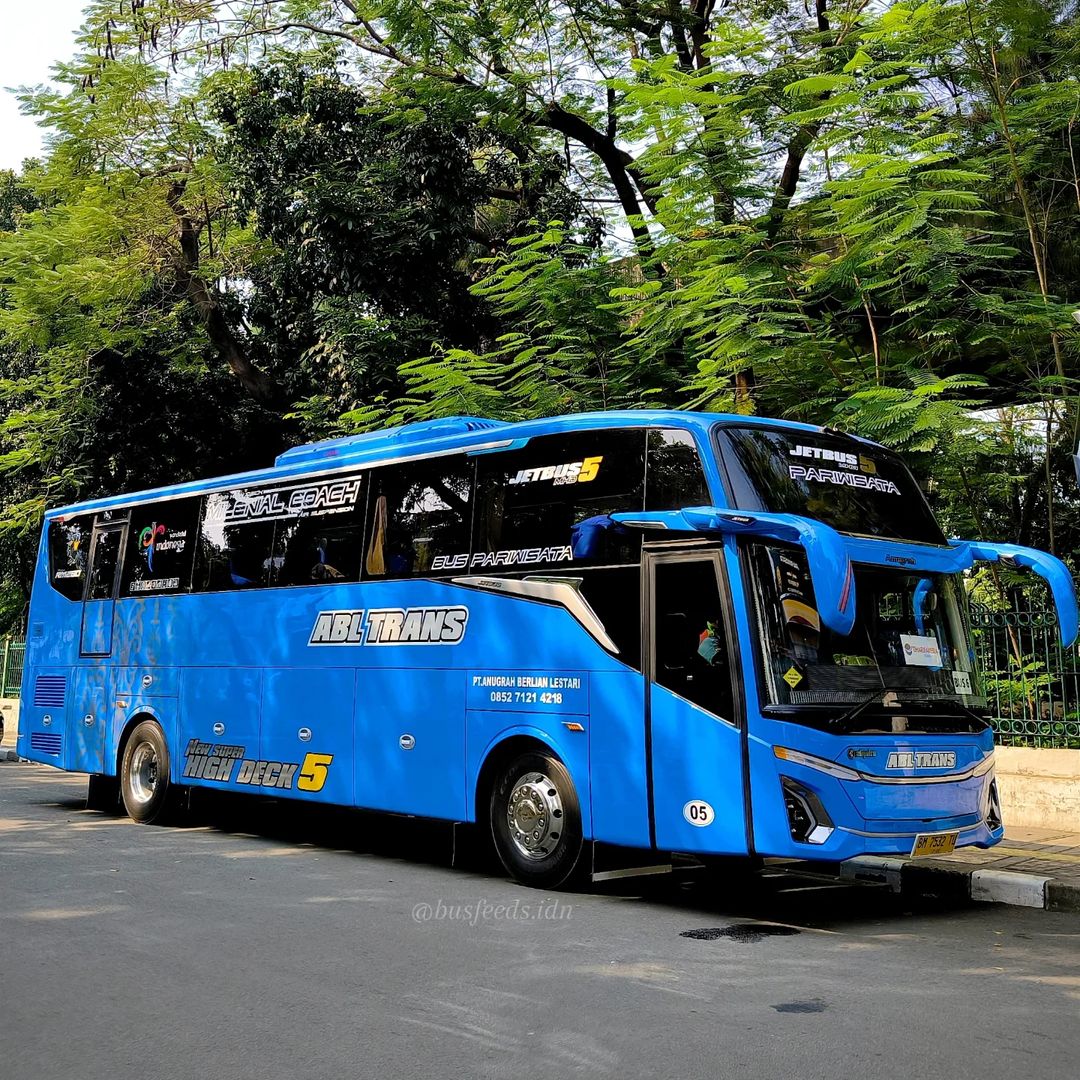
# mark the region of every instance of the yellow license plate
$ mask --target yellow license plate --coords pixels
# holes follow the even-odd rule
[[[911,853],[912,858],[946,855],[954,851],[958,837],[957,831],[929,834],[919,834],[916,838]]]

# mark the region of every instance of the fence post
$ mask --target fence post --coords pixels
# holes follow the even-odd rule
[[[8,693],[8,674],[11,643],[11,638],[9,636],[4,638],[4,650],[2,667],[0,667],[0,697],[7,697]]]

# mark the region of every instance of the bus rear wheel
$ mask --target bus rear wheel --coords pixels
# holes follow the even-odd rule
[[[138,823],[162,822],[174,803],[169,780],[169,755],[164,735],[158,724],[152,721],[144,721],[134,729],[125,746],[121,769],[121,791],[124,807],[131,818]]]
[[[506,870],[521,883],[540,888],[553,888],[568,883],[578,867],[583,848],[580,806],[570,775],[561,761],[549,754],[537,751],[522,754],[507,763],[496,776],[490,799],[490,818],[495,848]]]

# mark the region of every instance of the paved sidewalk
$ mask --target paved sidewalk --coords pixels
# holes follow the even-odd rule
[[[1080,912],[1080,832],[1014,827],[1008,829],[1004,840],[992,849],[963,848],[946,857],[928,859],[882,858],[868,857],[850,860],[841,866],[841,875],[849,879],[888,881],[897,891],[936,892],[967,895],[976,900]]]

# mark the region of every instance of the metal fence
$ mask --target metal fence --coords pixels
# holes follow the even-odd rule
[[[21,687],[26,644],[24,639],[20,637],[5,637],[0,639],[0,697],[14,697],[19,695]]]
[[[998,743],[1010,745],[1080,749],[1080,656],[1075,648],[1063,650],[1058,639],[1056,614],[1053,610],[1032,605],[1029,600],[1014,598],[1010,607],[996,610],[974,604],[971,610],[974,641]]]

